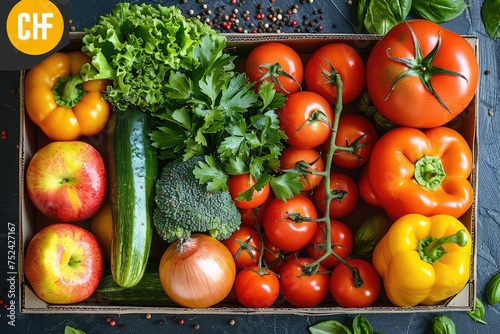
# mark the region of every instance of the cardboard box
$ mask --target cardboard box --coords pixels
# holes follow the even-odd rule
[[[330,296],[319,306],[312,308],[295,308],[283,302],[277,302],[275,306],[265,309],[253,309],[245,308],[237,303],[224,302],[211,308],[199,309],[155,307],[120,306],[112,305],[93,296],[84,302],[72,305],[49,305],[38,298],[24,276],[23,269],[24,252],[30,240],[42,224],[38,215],[27,195],[24,182],[25,169],[36,150],[45,144],[46,140],[26,116],[24,112],[23,97],[21,101],[20,130],[21,135],[20,142],[19,223],[20,238],[19,261],[20,302],[21,313],[140,313],[189,314],[265,314],[326,315],[346,313],[423,312],[466,311],[473,309],[475,300],[477,239],[476,225],[477,181],[478,138],[477,131],[478,91],[465,111],[448,125],[459,131],[468,142],[473,152],[474,164],[470,179],[476,193],[472,207],[460,218],[469,230],[473,239],[473,251],[471,257],[470,279],[466,286],[456,295],[434,306],[419,306],[404,308],[393,306],[382,293],[378,301],[369,308],[353,309],[338,307]],[[228,49],[244,57],[256,44],[269,41],[279,41],[290,45],[305,57],[322,45],[333,42],[348,43],[358,50],[363,57],[367,56],[371,48],[378,40],[380,36],[370,35],[305,34],[228,34]],[[81,33],[73,33],[68,50],[80,48]],[[470,43],[478,54],[478,39],[474,36],[464,36]],[[24,94],[23,85],[25,73],[21,71],[20,84],[22,97]]]

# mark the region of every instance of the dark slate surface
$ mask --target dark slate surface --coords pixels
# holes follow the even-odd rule
[[[500,69],[499,42],[488,37],[481,20],[480,11],[483,1],[470,1],[469,8],[458,18],[442,25],[461,34],[478,35],[480,49],[479,58],[481,70],[479,104],[479,153],[478,218],[477,293],[485,301],[484,291],[487,281],[499,271],[500,255],[498,238],[500,234],[499,185],[500,171],[499,118],[496,114],[499,108],[500,83],[499,76]],[[214,315],[188,315],[183,317],[154,315],[148,320],[144,314],[122,315],[93,314],[89,315],[34,315],[20,314],[18,310],[10,319],[8,309],[0,309],[0,333],[63,333],[65,325],[70,325],[89,333],[138,333],[171,332],[214,333],[306,333],[309,326],[322,320],[336,319],[349,326],[354,315],[336,315],[319,317],[280,315],[254,315],[242,316]],[[5,254],[0,260],[0,299],[10,303],[9,288],[10,270],[7,266],[8,228],[14,226],[18,233],[18,190],[19,94],[19,72],[0,72],[0,130],[2,134],[0,141],[0,233],[0,254]],[[245,6],[233,6],[230,0],[222,1],[205,1],[211,9],[224,4],[228,13],[236,7],[241,12],[247,9],[253,14],[257,5],[262,2],[264,9],[271,7],[286,9],[296,3],[300,5],[296,17],[300,27],[303,14],[307,14],[311,20],[323,8],[324,19],[319,21],[323,28],[320,33],[358,33],[356,17],[356,0],[351,7],[346,0],[311,1],[237,1]],[[433,313],[365,314],[377,332],[392,333],[432,333],[431,321],[437,314]],[[71,24],[74,30],[79,31],[96,23],[100,15],[106,14],[113,9],[117,1],[71,0]],[[500,333],[500,306],[486,306],[486,325],[476,323],[464,312],[445,313],[456,323],[457,333]],[[175,4],[187,12],[192,8],[198,14],[202,9],[201,0],[175,1],[158,1],[151,3]],[[105,319],[111,315],[117,322],[117,326],[111,328]],[[178,324],[181,317],[186,322],[182,327]],[[229,325],[230,318],[235,319],[235,325]],[[8,325],[13,318],[16,326]],[[290,27],[282,32],[293,32]],[[13,301],[19,306],[18,296]],[[199,324],[199,329],[194,329],[194,324]]]

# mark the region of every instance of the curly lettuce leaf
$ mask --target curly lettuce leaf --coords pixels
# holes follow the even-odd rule
[[[106,92],[106,97],[113,105],[122,110],[126,109],[128,105],[137,105],[144,110],[155,111],[163,108],[169,97],[164,84],[172,70],[192,70],[200,66],[200,61],[194,50],[203,40],[207,36],[211,36],[215,42],[215,48],[221,50],[225,48],[226,39],[208,26],[195,19],[187,20],[176,6],[167,7],[159,5],[118,3],[114,10],[109,14],[102,16],[96,25],[85,30],[82,50],[92,58],[92,62],[82,67],[83,80],[102,79],[111,79],[114,83],[109,86]]]

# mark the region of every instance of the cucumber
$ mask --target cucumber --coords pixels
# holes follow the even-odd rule
[[[146,269],[142,278],[134,287],[126,288],[118,285],[115,281],[110,270],[106,271],[96,291],[97,297],[114,305],[127,306],[163,307],[180,307],[172,301],[165,292],[162,287],[159,278],[159,263],[147,263]]]
[[[151,115],[143,112],[137,107],[132,106],[123,111],[114,109],[110,117],[107,141],[109,192],[112,209],[113,229],[111,248],[111,269],[113,277],[117,284],[123,287],[132,287],[138,283],[144,274],[150,251],[153,231],[152,217],[154,198],[155,184],[158,173],[158,162],[156,149],[152,145],[149,135],[153,127]]]

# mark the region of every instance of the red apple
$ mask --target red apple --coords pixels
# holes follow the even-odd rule
[[[34,206],[42,213],[58,222],[75,222],[88,219],[94,215],[105,200],[107,185],[105,163],[100,153],[90,144],[80,141],[54,141],[45,146],[35,153],[29,164],[26,174],[26,182],[27,192]]]
[[[77,303],[86,299],[91,296],[98,286],[103,274],[105,262],[103,252],[95,236],[87,229],[71,223],[55,223],[44,228],[35,234],[29,243],[25,254],[24,269],[26,278],[39,298],[48,303],[59,304],[68,304]]]

